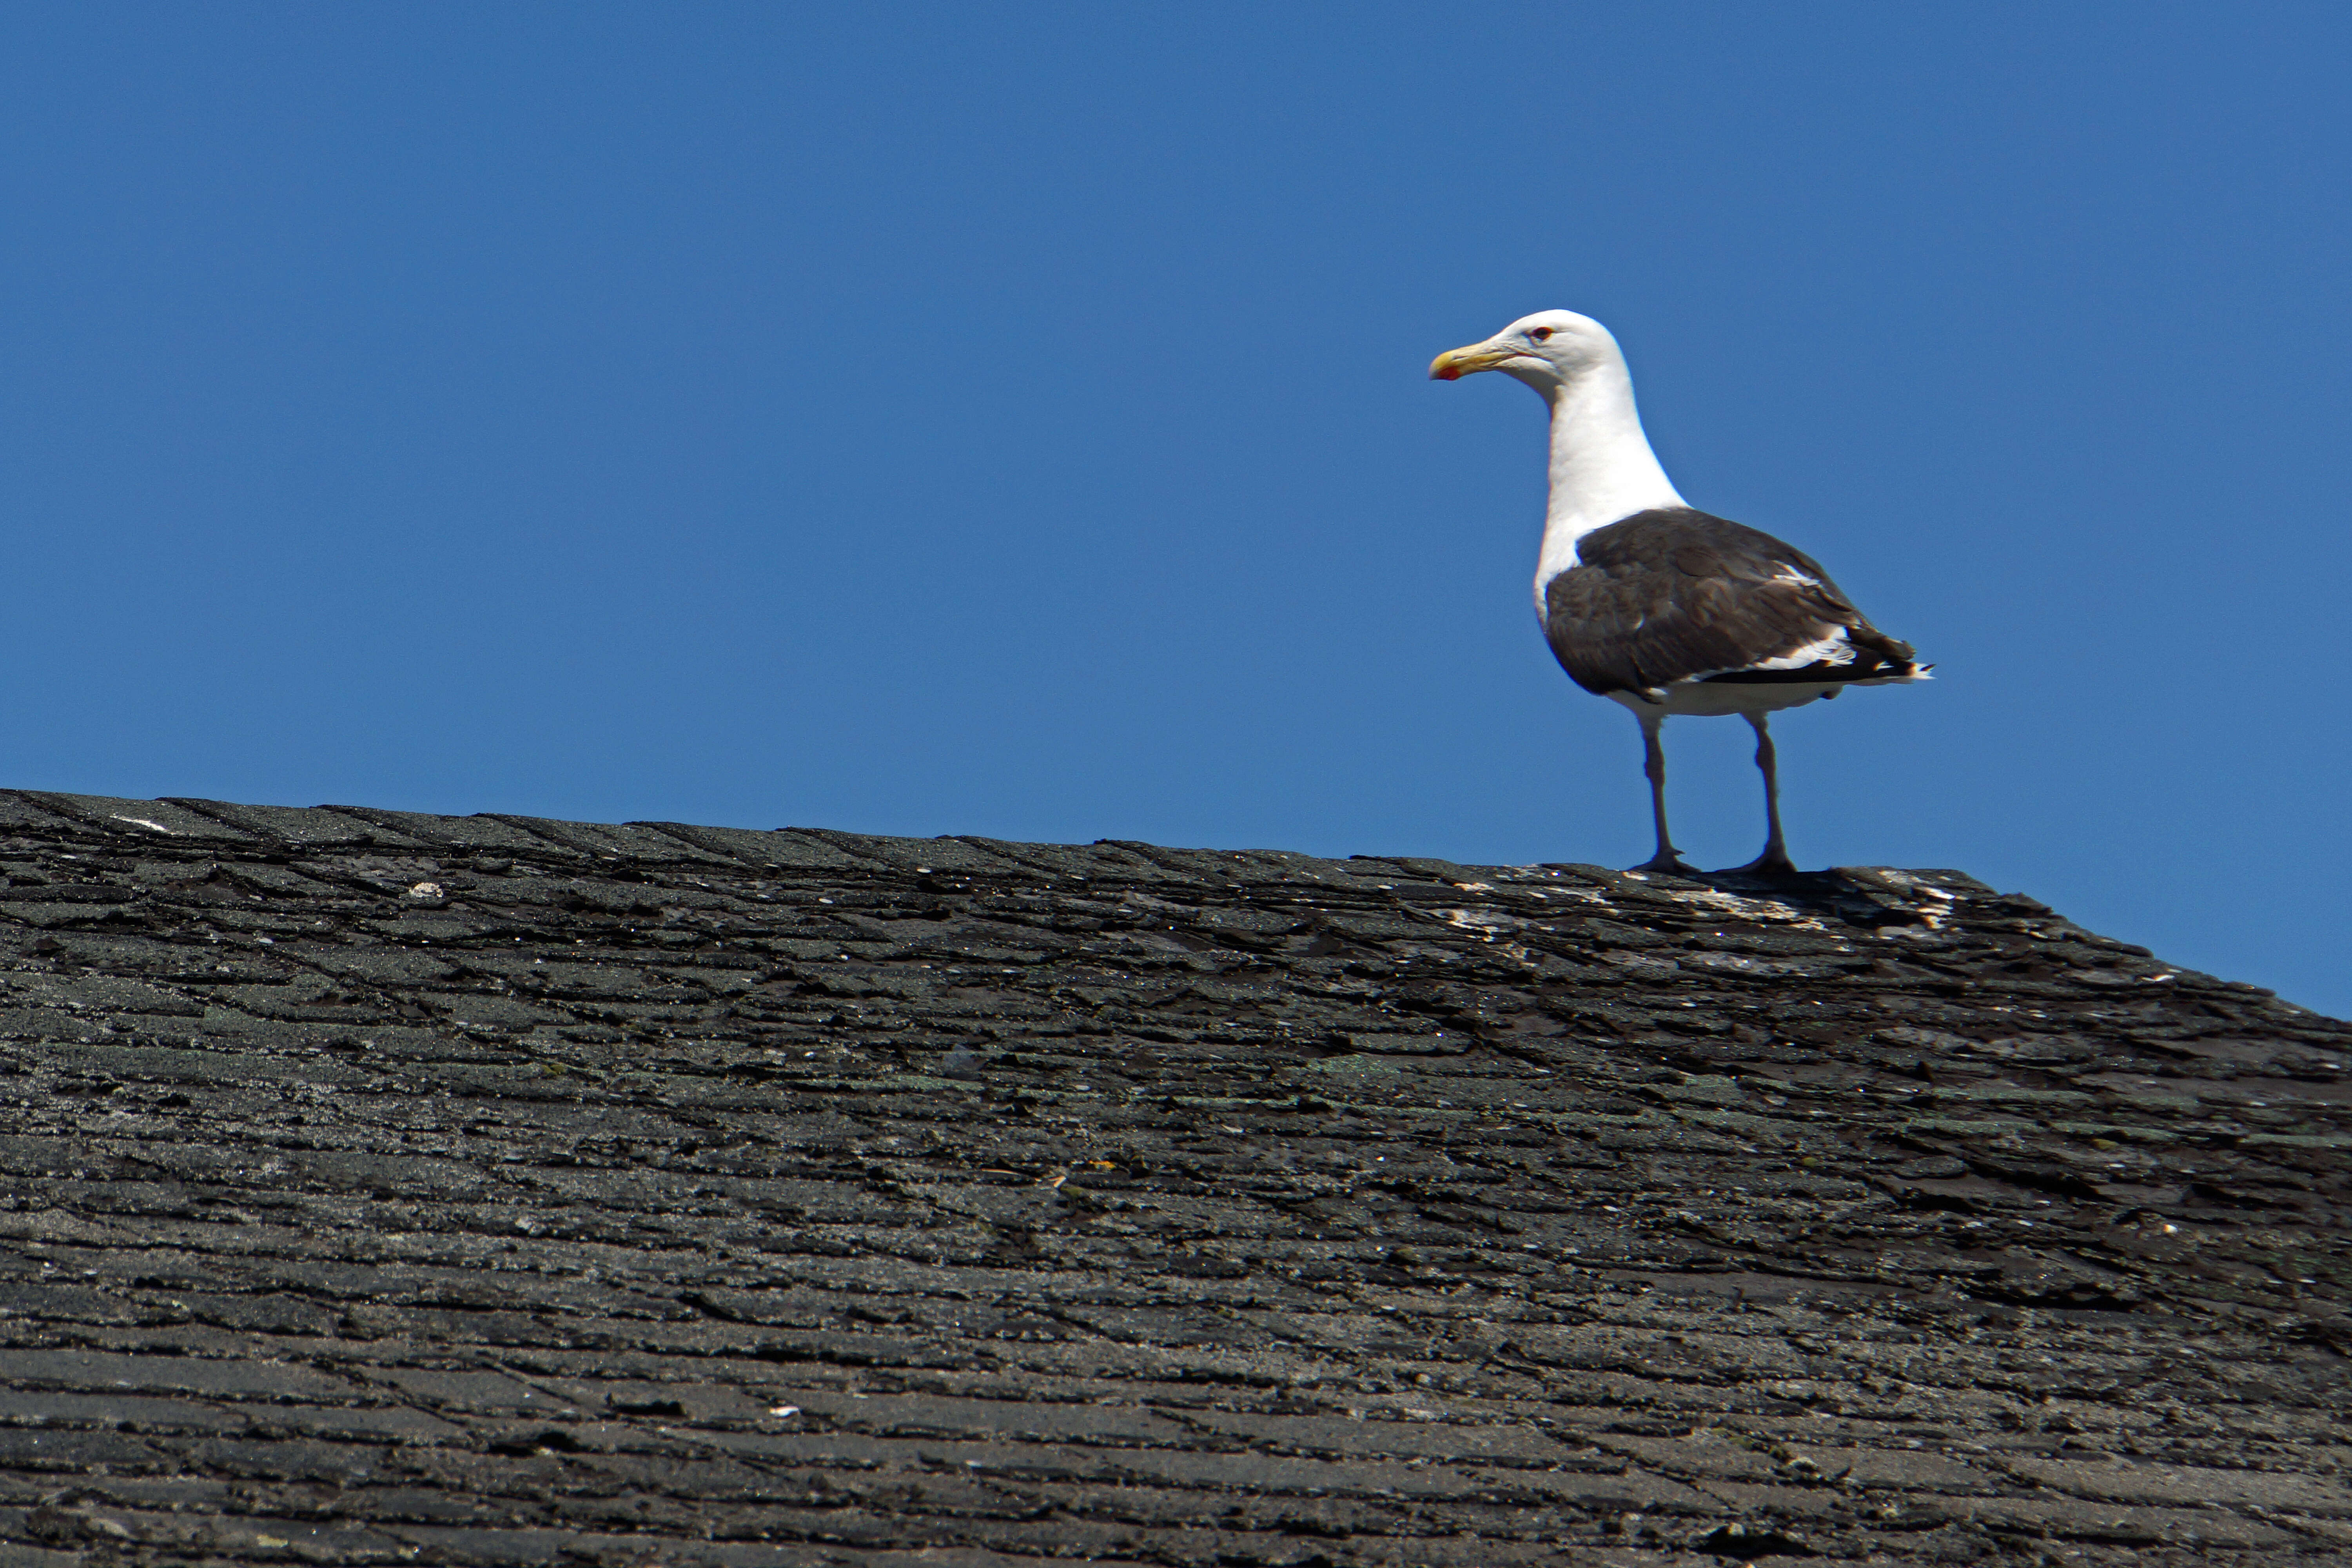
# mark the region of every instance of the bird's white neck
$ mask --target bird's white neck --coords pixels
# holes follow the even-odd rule
[[[1536,587],[1538,614],[1542,613],[1544,592],[1551,578],[1577,564],[1577,544],[1583,535],[1643,510],[1685,506],[1663,469],[1643,431],[1628,372],[1621,357],[1587,371],[1571,383],[1545,389],[1550,406],[1549,502]]]

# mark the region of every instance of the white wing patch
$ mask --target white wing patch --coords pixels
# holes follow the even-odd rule
[[[1788,654],[1737,666],[1695,671],[1667,684],[1675,688],[1706,682],[1716,677],[1765,670],[1789,670],[1818,666],[1842,667],[1854,663],[1858,651],[1846,640],[1843,629],[1829,637],[1800,647]]]
[[[1858,650],[1847,640],[1844,629],[1841,628],[1828,637],[1783,655],[1757,661],[1743,668],[1755,670],[1783,670],[1801,668],[1816,665],[1843,666],[1855,662]]]

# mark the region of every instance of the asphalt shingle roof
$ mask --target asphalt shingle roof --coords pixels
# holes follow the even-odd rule
[[[2349,1026],[2154,958],[1954,872],[1850,868],[1783,889],[1640,879],[1601,869],[740,830],[16,794],[0,809],[0,1568],[232,1561],[955,1565],[1082,1560],[1182,1564],[1689,1563],[1798,1555],[1908,1563],[2323,1563],[2352,1553],[2345,1410]]]

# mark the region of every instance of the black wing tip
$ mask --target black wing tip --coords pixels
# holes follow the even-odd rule
[[[1851,662],[1840,665],[1818,664],[1792,668],[1735,670],[1701,678],[1699,683],[1749,684],[1844,684],[1921,679],[1935,667],[1906,658],[1899,661]]]

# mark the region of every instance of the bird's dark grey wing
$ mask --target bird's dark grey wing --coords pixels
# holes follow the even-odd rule
[[[1592,692],[1652,691],[1685,679],[1822,681],[1881,678],[1912,673],[1912,647],[1876,631],[1821,567],[1803,552],[1759,531],[1689,508],[1643,511],[1588,533],[1579,542],[1580,564],[1552,578],[1546,590],[1546,634],[1556,657],[1577,684]],[[1763,669],[1756,667],[1831,642],[1825,656],[1797,669]]]

